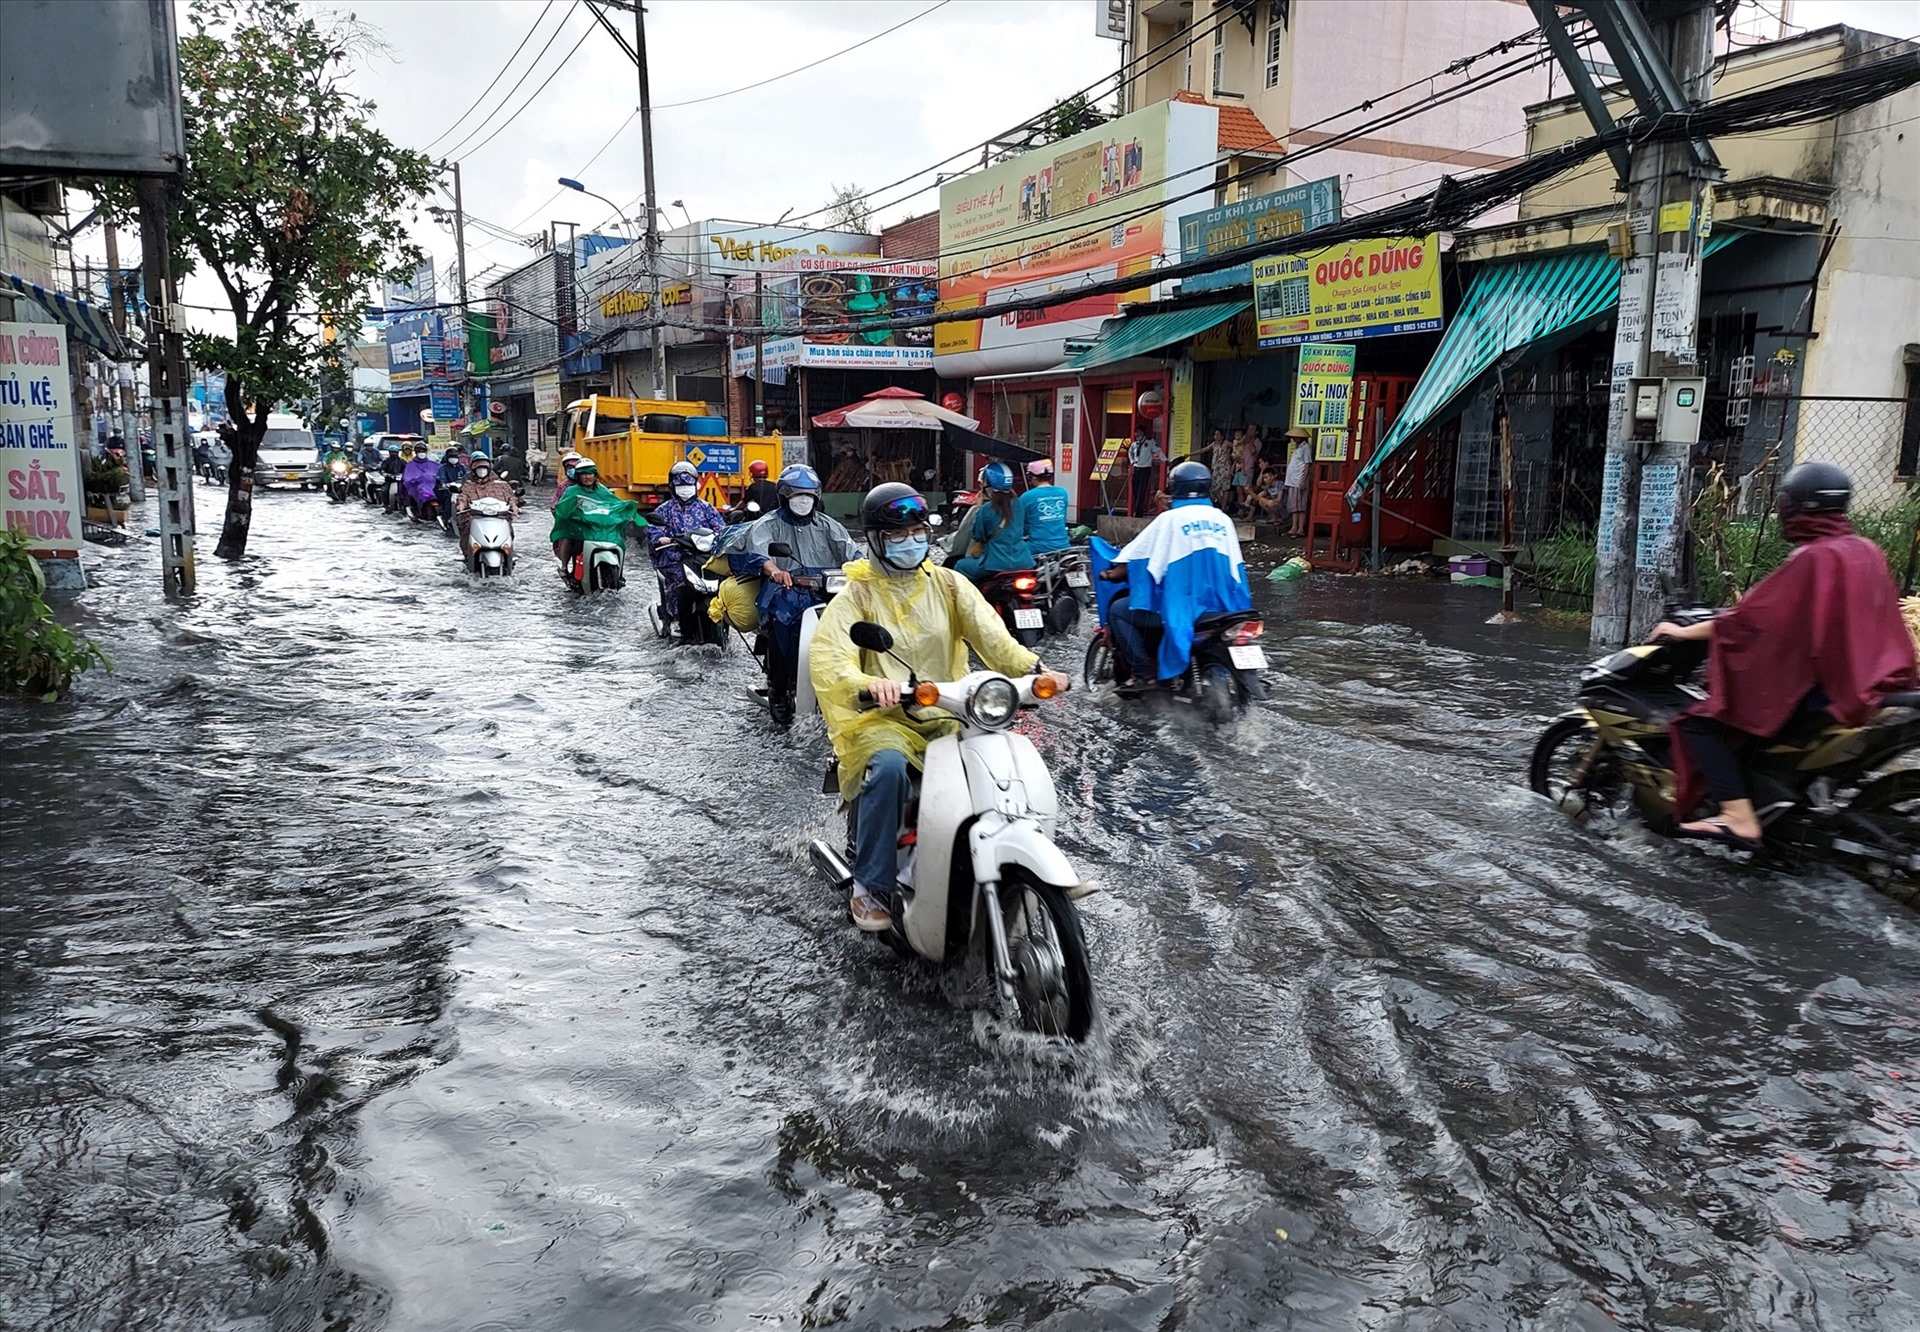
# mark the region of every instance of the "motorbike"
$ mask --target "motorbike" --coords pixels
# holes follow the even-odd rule
[[[510,514],[510,506],[506,501],[492,497],[482,497],[469,505],[468,550],[466,561],[468,571],[483,577],[511,575],[513,568],[513,529]]]
[[[957,531],[961,519],[973,509],[979,498],[979,492],[975,490],[950,492],[946,502],[938,511],[943,526],[950,531]]]
[[[1888,694],[1877,714],[1861,727],[1841,726],[1824,713],[1807,714],[1755,749],[1745,772],[1765,833],[1761,855],[1810,856],[1837,862],[1903,903],[1920,901],[1920,770],[1907,765],[1920,755],[1920,691]],[[1581,671],[1574,708],[1548,725],[1529,761],[1529,786],[1582,827],[1602,828],[1634,813],[1656,833],[1671,835],[1689,812],[1674,809],[1675,782],[1669,722],[1705,695],[1697,680],[1708,656],[1708,641],[1664,641],[1625,648],[1591,663]],[[1668,605],[1666,619],[1682,626],[1713,617],[1711,607]]]
[[[1070,547],[1036,555],[1036,571],[1039,581],[1036,599],[1044,611],[1049,631],[1061,634],[1069,632],[1079,621],[1083,607],[1091,607],[1094,601],[1092,586],[1090,557],[1085,547]]]
[[[801,619],[791,690],[781,688],[775,678],[775,645],[770,627],[764,624],[756,635],[752,652],[767,677],[766,694],[770,712],[776,724],[785,726],[797,716],[809,716],[818,711],[807,666],[810,647],[821,614],[826,604],[846,587],[846,577],[840,568],[795,570],[792,575],[794,588],[812,594],[814,604],[807,608]],[[791,549],[784,543],[775,542],[767,552],[775,558],[791,558]]]
[[[458,483],[451,485],[443,483],[435,487],[433,506],[433,516],[443,531],[450,535],[457,536],[458,530],[453,500],[458,488]]]
[[[994,571],[986,575],[979,588],[988,603],[1001,617],[1016,639],[1024,646],[1033,647],[1040,642],[1047,624],[1047,614],[1038,602],[1039,577],[1035,569]]]
[[[693,599],[692,616],[701,629],[700,642],[725,646],[725,629],[711,620],[707,613],[725,575],[707,572],[706,566],[712,558],[716,535],[702,528],[669,539],[659,549],[675,549],[680,553],[685,595]],[[679,618],[669,613],[665,600],[666,586],[664,576],[661,580],[661,599],[649,608],[649,616],[657,636],[666,640],[683,634]]]
[[[330,502],[337,504],[345,503],[357,478],[357,474],[352,464],[344,460],[336,460],[328,465],[326,489]]]
[[[1264,632],[1264,621],[1255,610],[1208,613],[1196,620],[1186,671],[1172,683],[1171,694],[1176,701],[1197,705],[1212,724],[1221,725],[1231,721],[1253,701],[1265,697],[1263,675],[1268,661],[1258,641]],[[1090,689],[1115,679],[1114,662],[1116,647],[1108,622],[1111,603],[1121,586],[1102,577],[1112,565],[1118,550],[1096,536],[1090,543],[1091,568],[1098,587],[1096,597],[1099,625],[1090,641],[1083,665],[1083,677]],[[1134,663],[1136,679],[1153,675],[1152,663]]]
[[[931,741],[920,778],[915,823],[902,837],[892,927],[880,935],[896,952],[941,966],[969,965],[990,975],[999,1005],[1029,1031],[1077,1042],[1087,1039],[1097,1013],[1091,965],[1075,902],[1092,890],[1054,843],[1060,804],[1046,764],[1028,737],[1009,730],[1021,710],[1053,696],[1050,682],[1037,677],[1017,680],[986,670],[949,683],[910,679],[900,705],[920,717],[936,709],[960,722],[960,731]],[[856,814],[850,807],[846,855],[816,838],[809,845],[815,871],[839,892],[849,893]],[[882,625],[862,621],[851,627],[852,641],[869,652],[890,653],[893,637]],[[827,791],[838,791],[837,777],[830,770]]]
[[[625,530],[638,508],[632,502],[615,499],[608,491],[605,498],[581,502],[577,515],[591,531],[581,542],[581,550],[570,559],[561,571],[574,591],[583,592],[616,590],[625,587]]]
[[[733,525],[752,522],[763,516],[763,510],[757,501],[747,501],[726,510],[724,515],[729,526]]]

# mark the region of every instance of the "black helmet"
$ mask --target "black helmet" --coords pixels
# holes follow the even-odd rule
[[[1179,462],[1169,470],[1167,481],[1167,492],[1171,500],[1210,497],[1212,486],[1211,473],[1205,465],[1191,460]]]
[[[930,524],[930,509],[924,497],[908,483],[888,482],[877,486],[868,492],[861,505],[861,520],[868,549],[877,565],[891,565],[886,556],[884,533]]]
[[[1802,463],[1791,468],[1780,482],[1776,503],[1781,517],[1805,513],[1846,513],[1852,496],[1852,483],[1847,474],[1835,464],[1815,461]]]

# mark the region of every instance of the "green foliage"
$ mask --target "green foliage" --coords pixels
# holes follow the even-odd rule
[[[130,478],[127,467],[104,462],[97,458],[89,457],[84,464],[84,489],[87,494],[114,495],[129,486]]]
[[[1549,535],[1533,542],[1526,553],[1530,559],[1525,572],[1539,588],[1578,597],[1592,597],[1596,567],[1595,533],[1592,524],[1564,524]]]
[[[236,326],[233,335],[188,333],[189,361],[227,373],[227,407],[241,425],[234,455],[237,470],[252,466],[269,409],[309,393],[323,365],[337,362],[344,342],[324,343],[316,309],[342,329],[357,328],[368,290],[377,280],[409,273],[421,254],[408,238],[406,222],[437,178],[429,157],[397,146],[369,119],[375,107],[343,89],[350,64],[376,47],[371,31],[354,18],[287,0],[191,0],[179,54],[189,162],[170,232],[175,273],[209,272],[226,293]],[[125,216],[131,199],[123,186],[103,185],[101,193],[112,210]]]
[[[1716,605],[1730,604],[1743,592],[1784,562],[1791,550],[1774,515],[1743,516],[1735,513],[1734,491],[1717,468],[1695,498],[1692,521],[1697,589],[1705,602]],[[1850,511],[1849,517],[1856,531],[1882,547],[1896,581],[1903,581],[1920,527],[1920,495],[1906,493],[1890,504]]]
[[[1038,142],[1043,144],[1062,140],[1105,123],[1106,118],[1085,94],[1075,94],[1050,107],[1039,119],[1040,134]]]
[[[78,673],[96,666],[111,668],[107,658],[88,640],[76,634],[56,620],[44,599],[45,578],[37,560],[28,552],[26,534],[16,531],[0,532],[0,691],[36,694],[46,701],[54,701]]]
[[[830,187],[833,192],[828,214],[827,226],[859,232],[870,232],[872,221],[871,208],[859,186],[851,182],[844,186],[835,184]]]

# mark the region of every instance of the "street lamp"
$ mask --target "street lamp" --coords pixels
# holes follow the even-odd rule
[[[688,226],[692,228],[693,222],[690,212],[682,200],[678,199],[671,201],[671,206],[681,210]]]
[[[564,187],[597,199],[608,205],[632,234],[636,234],[633,224],[617,204],[604,196],[589,190],[579,181],[568,178],[558,178],[557,183]]]
[[[663,396],[666,390],[665,352],[660,285],[660,246],[654,211],[649,210],[644,244],[649,298],[647,310],[654,394],[658,397]],[[637,238],[639,232],[618,206],[603,196],[587,190],[580,182],[567,178],[557,178],[560,185],[606,202],[627,226],[629,233]],[[651,165],[649,161],[648,169],[649,205],[652,201]],[[645,77],[643,65],[642,82],[644,94]]]

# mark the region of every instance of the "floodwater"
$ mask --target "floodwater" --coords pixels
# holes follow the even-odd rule
[[[749,658],[669,651],[648,635],[645,574],[618,599],[571,601],[534,540],[513,583],[468,585],[444,536],[311,495],[265,494],[246,562],[204,561],[193,605],[163,606],[151,540],[88,554],[101,584],[77,612],[119,663],[70,705],[0,704],[0,1317],[5,1329],[442,1329],[466,1332],[785,1328],[1900,1329],[1919,1328],[1920,918],[1839,875],[1763,873],[1630,831],[1604,841],[1569,827],[1522,789],[1528,745],[1566,696],[1585,646],[1564,628],[1485,628],[1489,592],[1320,577],[1270,593],[1274,697],[1229,732],[1075,693],[1042,716],[1072,858],[1109,889],[1082,904],[1105,1016],[1096,1042],[1069,1055],[1008,1030],[967,985],[912,970],[853,932],[804,864],[804,839],[834,826],[817,728],[777,736],[750,700]]]

